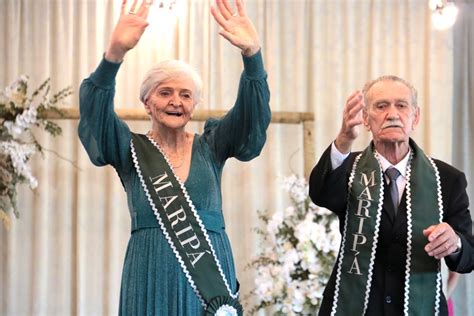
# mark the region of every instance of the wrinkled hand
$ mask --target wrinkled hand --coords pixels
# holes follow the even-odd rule
[[[449,224],[443,222],[439,224],[431,226],[423,230],[423,234],[428,238],[429,243],[424,248],[428,255],[437,258],[435,259],[440,259],[451,254],[457,250],[457,244],[459,237],[452,228]]]
[[[258,35],[253,24],[246,14],[245,6],[241,0],[235,0],[235,4],[237,9],[237,13],[235,13],[228,0],[216,0],[217,8],[213,6],[211,8],[211,13],[214,17],[216,21],[221,27],[219,34],[228,40],[232,44],[241,49],[243,54],[246,56],[251,56],[258,52],[260,45]]]
[[[136,8],[137,0],[134,0],[128,12],[125,12],[126,8],[127,0],[123,0],[119,19],[112,33],[105,56],[107,60],[115,62],[120,62],[128,51],[136,46],[145,30],[148,25],[147,18],[149,11],[149,9],[153,2],[153,0],[143,0],[137,11]]]
[[[362,112],[364,105],[364,100],[362,92],[356,91],[350,95],[347,100],[343,112],[343,119],[341,128],[335,142],[336,147],[339,151],[343,153],[347,153],[350,151],[353,141],[358,137],[359,133],[358,125],[361,125],[363,122]]]

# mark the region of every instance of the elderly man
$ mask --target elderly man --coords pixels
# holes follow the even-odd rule
[[[317,205],[328,208],[339,216],[340,230],[343,237],[338,259],[325,291],[319,315],[447,315],[446,300],[441,290],[440,259],[444,258],[450,270],[466,274],[474,269],[474,243],[465,175],[453,167],[441,161],[427,157],[410,137],[420,118],[416,91],[407,81],[395,76],[384,76],[366,84],[362,92],[357,91],[348,98],[344,110],[342,127],[336,139],[325,152],[312,172],[310,179],[310,196]],[[359,126],[363,124],[372,134],[373,141],[363,152],[351,153],[351,147],[359,132]]]

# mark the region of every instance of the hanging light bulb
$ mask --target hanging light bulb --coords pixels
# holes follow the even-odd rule
[[[437,0],[430,0],[429,3],[430,8],[433,12],[431,17],[434,28],[440,30],[444,30],[450,28],[455,23],[458,13],[458,9],[455,5],[453,1]]]
[[[434,11],[439,8],[442,8],[443,6],[443,0],[430,0],[429,3],[429,8],[433,11]]]
[[[177,22],[177,18],[180,12],[180,6],[181,2],[177,0],[154,0],[153,4],[150,8],[148,18],[149,24],[148,29],[151,29],[148,33],[156,35],[163,36],[163,32],[172,34]]]
[[[161,1],[156,1],[158,2],[157,4],[159,9],[167,9],[172,10],[175,4],[176,4],[176,0],[159,0]]]

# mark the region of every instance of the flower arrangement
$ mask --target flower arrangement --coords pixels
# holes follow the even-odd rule
[[[7,228],[10,223],[9,212],[13,212],[15,216],[19,216],[16,203],[16,185],[22,183],[28,183],[31,189],[35,189],[38,183],[27,163],[31,156],[38,152],[43,153],[43,148],[32,134],[32,127],[40,127],[55,137],[61,133],[60,126],[45,117],[49,110],[62,113],[55,105],[73,92],[68,87],[49,97],[50,79],[45,80],[30,96],[28,92],[28,76],[21,76],[0,92],[0,219]]]
[[[263,237],[263,247],[258,256],[249,265],[256,270],[255,287],[250,294],[257,299],[256,305],[251,309],[250,313],[254,313],[263,308],[272,306],[277,315],[301,315],[316,314],[321,303],[323,291],[331,273],[334,264],[336,260],[341,238],[339,233],[337,217],[326,209],[318,207],[311,202],[308,194],[309,188],[305,179],[293,175],[284,179],[283,186],[288,193],[292,204],[282,211],[278,211],[271,215],[267,212],[259,212],[259,218],[263,221],[265,229],[257,229],[257,233]]]

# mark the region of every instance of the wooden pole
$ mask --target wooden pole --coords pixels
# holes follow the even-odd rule
[[[313,136],[314,126],[314,114],[310,112],[295,112],[273,111],[271,122],[273,123],[288,124],[303,124],[303,144],[304,166],[304,177],[309,180],[309,176],[314,165],[314,159],[315,155],[314,150]],[[124,120],[149,120],[149,117],[143,108],[116,108],[115,111],[120,118]],[[62,115],[53,111],[49,111],[46,117],[50,119],[80,119],[79,108],[75,107],[65,107],[59,109],[62,111]],[[225,115],[228,112],[224,110],[196,110],[193,114],[192,121],[204,121],[210,118],[219,118]]]
[[[272,112],[272,123],[293,124],[299,124],[305,121],[314,121],[314,114],[309,112],[290,112],[280,111],[278,112]],[[143,108],[116,108],[115,111],[121,119],[128,120],[149,120],[149,117]],[[63,112],[63,116],[53,111],[49,111],[47,114],[47,118],[52,119],[79,119],[80,116],[78,107],[63,107],[59,109]],[[225,115],[228,112],[225,110],[196,110],[193,114],[192,121],[204,121],[210,118],[219,118]]]
[[[304,177],[308,180],[314,166],[315,160],[315,156],[313,139],[313,135],[314,129],[313,120],[307,120],[303,122],[303,143],[304,165]]]

